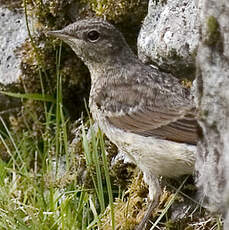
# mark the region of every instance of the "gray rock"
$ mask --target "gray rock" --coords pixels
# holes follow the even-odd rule
[[[150,0],[149,4],[148,13],[144,21],[138,39],[138,54],[140,59],[144,62],[154,64],[165,71],[170,72],[178,76],[194,78],[195,68],[195,59],[199,36],[199,24],[197,18],[198,11],[194,0],[174,0],[160,1]]]
[[[20,58],[16,56],[15,52],[16,48],[20,46],[24,42],[27,37],[27,32],[24,14],[19,12],[14,12],[7,9],[1,6],[0,9],[0,66],[0,84],[6,85],[11,84],[17,82],[21,73],[20,66],[20,62],[21,62]]]
[[[201,34],[197,58],[197,83],[198,95],[197,95],[199,111],[199,123],[202,129],[203,135],[200,140],[196,163],[197,179],[197,184],[209,206],[210,210],[229,213],[229,180],[229,119],[229,95],[228,91],[229,87],[229,14],[229,2],[225,0],[220,1],[216,0],[199,0],[200,16],[201,26],[200,30]],[[229,229],[229,214],[226,222],[225,229]]]

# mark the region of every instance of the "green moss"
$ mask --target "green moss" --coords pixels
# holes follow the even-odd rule
[[[167,0],[161,0],[161,3],[163,6],[167,4]]]
[[[217,44],[220,40],[220,28],[219,24],[217,20],[214,16],[209,16],[207,19],[207,35],[205,41],[204,39],[205,44],[207,44],[209,46],[213,46]]]
[[[152,3],[153,1],[155,5],[159,5],[159,4],[163,6],[167,4],[167,0],[153,0]]]
[[[12,11],[16,11],[20,9],[21,9],[22,5],[22,0],[0,0],[0,5],[4,5],[3,6],[8,8],[8,9]]]
[[[169,53],[167,58],[166,57],[164,61],[165,62],[167,66],[168,61],[167,59],[173,60],[173,62],[174,64],[171,64],[168,68],[168,72],[170,72],[172,73],[180,79],[185,80],[193,80],[195,77],[195,65],[193,60],[193,62],[189,62],[189,64],[185,63],[189,60],[184,60],[184,57],[180,56],[176,51],[175,49],[172,49]],[[175,64],[175,66],[173,65]]]
[[[206,110],[203,110],[199,111],[199,120],[203,121],[206,120],[209,114],[209,111],[205,109]]]
[[[204,117],[208,117],[209,113],[209,112],[210,111],[206,110],[201,111],[204,113],[202,114]]]
[[[166,72],[171,73],[176,77],[182,80],[186,79],[193,80],[195,77],[195,63],[192,56],[191,57],[188,61],[188,59],[183,60],[185,59],[177,53],[175,49],[173,49],[166,55],[168,56],[162,56],[158,54],[154,61],[152,59],[152,64],[153,64],[159,67],[162,71]]]
[[[192,51],[191,55],[194,61],[196,57],[198,52],[198,47],[196,47],[195,49],[194,47],[193,53]]]
[[[86,2],[90,5],[92,10],[96,13],[97,16],[101,16],[105,17],[109,20],[113,21],[117,23],[123,21],[123,18],[131,14],[133,17],[133,15],[138,18],[141,17],[142,11],[146,11],[142,9],[142,5],[145,5],[146,9],[148,8],[145,4],[146,1],[140,0],[142,1],[130,0],[117,0],[119,1],[113,0],[103,0],[99,1],[91,0],[83,0]]]
[[[182,57],[178,55],[175,49],[171,49],[171,50],[168,55],[168,57],[174,60],[179,61],[183,59]]]

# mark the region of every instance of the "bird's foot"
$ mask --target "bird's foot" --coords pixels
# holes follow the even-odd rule
[[[160,197],[161,193],[161,190],[159,182],[158,177],[152,174],[153,173],[148,173],[144,172],[144,180],[149,186],[149,192],[150,202],[146,212],[142,220],[135,230],[144,230],[146,227],[150,217],[151,217],[153,209],[159,204]]]
[[[142,220],[135,230],[144,230],[146,227],[150,217],[151,217],[153,209],[157,206],[159,202],[159,198],[153,200],[151,200],[149,204],[148,208]]]

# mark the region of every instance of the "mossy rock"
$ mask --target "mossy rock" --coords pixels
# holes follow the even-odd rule
[[[220,26],[217,20],[214,16],[209,16],[207,19],[207,32],[206,37],[204,41],[204,43],[208,45],[209,46],[214,46],[219,42],[221,38],[219,37],[221,37],[220,32]]]

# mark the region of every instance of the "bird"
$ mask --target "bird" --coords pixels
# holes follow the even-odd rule
[[[134,163],[138,166],[143,173],[144,180],[149,187],[149,197],[151,201],[145,216],[137,229],[144,229],[153,209],[158,202],[161,190],[158,178],[162,176],[171,178],[193,173],[196,153],[196,146],[198,139],[198,126],[196,118],[197,114],[193,96],[189,89],[181,84],[180,80],[171,74],[162,71],[152,66],[143,64],[130,48],[121,32],[110,23],[103,19],[95,17],[89,18],[81,19],[67,26],[60,30],[50,31],[46,35],[52,35],[62,40],[70,46],[75,53],[85,64],[89,70],[91,78],[91,87],[89,101],[89,105],[90,111],[94,120],[109,139]]]

